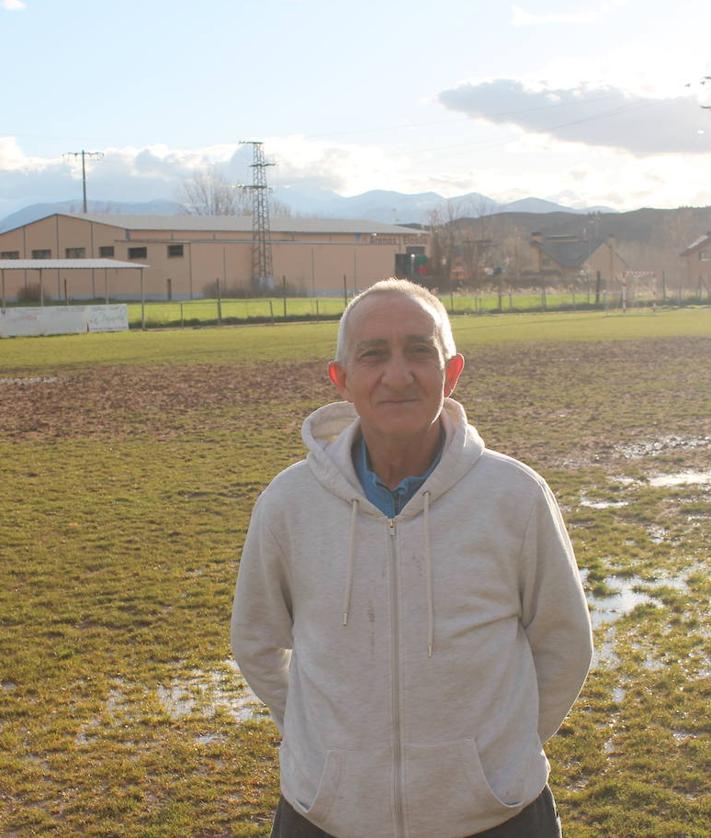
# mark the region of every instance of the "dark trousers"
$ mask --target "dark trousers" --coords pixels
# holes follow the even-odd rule
[[[562,834],[554,798],[547,784],[541,794],[518,814],[504,823],[476,834],[477,838],[561,838]],[[293,809],[285,799],[281,797],[276,811],[272,829],[271,838],[334,838],[310,822]]]

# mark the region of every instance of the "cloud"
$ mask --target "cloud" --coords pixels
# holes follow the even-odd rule
[[[26,9],[26,3],[21,0],[2,0],[2,6],[4,10],[11,11],[18,11]]]
[[[248,184],[252,182],[252,146],[233,143],[194,149],[173,148],[162,144],[140,147],[104,147],[101,160],[86,160],[88,199],[106,201],[144,201],[158,199],[181,201],[181,187],[185,180],[200,170],[213,168],[232,184]],[[406,158],[391,162],[383,150],[377,146],[336,145],[299,136],[265,138],[266,158],[278,164],[268,170],[268,183],[276,189],[296,186],[310,190],[330,190],[345,194],[354,194],[373,188],[405,188],[408,171]],[[0,137],[0,218],[21,207],[31,204],[67,200],[81,195],[81,158],[58,156],[37,157],[26,154],[14,136]]]
[[[639,156],[669,153],[708,153],[711,149],[710,139],[697,131],[708,126],[708,114],[701,109],[695,97],[655,98],[631,94],[613,86],[595,86],[583,84],[567,88],[551,88],[543,84],[533,87],[511,79],[497,79],[479,83],[466,83],[440,93],[437,100],[447,108],[492,123],[516,125],[525,131],[547,135],[561,141],[621,149]]]
[[[519,27],[561,23],[566,24],[591,24],[617,7],[624,5],[625,0],[611,0],[600,3],[596,6],[587,6],[576,11],[556,12],[530,12],[517,5],[512,5],[512,24]]]

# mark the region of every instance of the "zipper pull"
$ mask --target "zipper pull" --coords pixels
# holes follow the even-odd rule
[[[395,532],[395,520],[393,519],[388,519],[388,522],[389,532],[391,536],[394,536]]]

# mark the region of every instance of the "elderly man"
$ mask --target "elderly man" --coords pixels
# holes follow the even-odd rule
[[[272,835],[353,838],[459,838],[466,836],[557,836],[561,832],[547,780],[549,768],[542,744],[557,730],[581,689],[592,655],[590,622],[574,556],[557,504],[543,478],[521,463],[487,448],[452,394],[465,362],[456,349],[446,311],[436,297],[410,282],[386,279],[354,298],[341,319],[336,358],[328,374],[344,401],[318,408],[304,423],[302,434],[309,456],[277,476],[256,503],[242,556],[232,623],[233,650],[246,679],[268,707],[283,737],[280,750],[281,792]]]

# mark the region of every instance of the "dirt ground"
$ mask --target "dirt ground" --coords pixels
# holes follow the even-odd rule
[[[678,436],[695,440],[711,434],[711,366],[708,362],[710,341],[691,339],[623,341],[605,343],[511,344],[479,349],[469,357],[456,395],[491,446],[516,456],[559,461],[564,465],[604,462],[618,457],[621,446],[645,445],[657,437]],[[173,366],[99,366],[55,371],[41,376],[6,373],[0,379],[0,427],[6,440],[98,439],[119,440],[138,435],[159,440],[199,437],[202,432],[243,431],[266,424],[297,435],[303,417],[315,407],[338,398],[326,377],[325,361]]]

